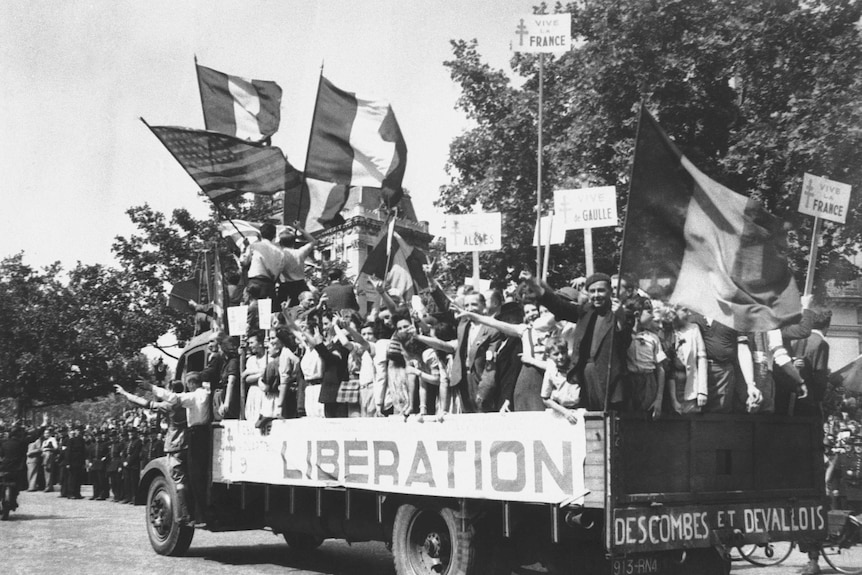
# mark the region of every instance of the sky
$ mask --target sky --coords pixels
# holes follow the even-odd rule
[[[519,15],[531,12],[532,2],[517,0],[400,0],[290,0],[94,1],[8,0],[0,3],[0,72],[4,81],[0,96],[0,165],[3,177],[0,187],[0,258],[24,250],[26,263],[42,266],[59,260],[67,270],[77,262],[115,264],[110,249],[114,236],[134,233],[125,210],[145,203],[167,214],[181,206],[200,218],[208,213],[207,200],[197,194],[197,186],[142,123],[204,128],[194,62],[237,76],[276,81],[283,89],[280,131],[272,138],[294,166],[303,166],[321,64],[326,77],[342,89],[390,100],[407,143],[409,159],[403,184],[411,191],[419,220],[429,220],[432,233],[439,233],[442,220],[433,207],[440,186],[450,181],[445,169],[450,141],[470,126],[462,111],[454,109],[460,92],[442,63],[452,57],[450,39],[478,39],[480,53],[491,66],[508,70],[509,42]]]

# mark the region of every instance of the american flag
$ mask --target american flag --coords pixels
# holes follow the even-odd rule
[[[149,126],[151,130],[201,188],[206,195],[214,201],[224,200],[246,193],[273,194],[284,189],[287,163],[281,150],[277,147],[256,145],[224,134],[178,127]]]

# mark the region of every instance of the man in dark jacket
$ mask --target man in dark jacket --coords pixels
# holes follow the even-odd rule
[[[123,481],[124,485],[123,489],[124,495],[123,503],[134,504],[134,500],[138,482],[140,478],[141,460],[143,445],[141,440],[138,436],[138,430],[131,426],[128,431],[128,440],[125,447],[123,463]]]
[[[105,432],[100,430],[96,434],[94,439],[88,446],[88,462],[93,490],[92,500],[103,500],[107,499],[109,491],[107,469],[107,463],[110,453],[110,447]]]
[[[5,481],[9,481],[11,486],[10,493],[12,505],[11,510],[17,509],[18,479],[26,468],[27,448],[27,443],[24,437],[24,430],[18,426],[12,429],[8,438],[0,444],[0,477]]]
[[[631,331],[625,317],[625,312],[618,299],[611,297],[611,277],[602,273],[596,273],[587,278],[585,288],[589,297],[587,302],[580,304],[567,300],[540,283],[528,272],[522,272],[521,280],[525,281],[539,298],[539,303],[553,313],[556,318],[576,322],[570,373],[582,387],[583,405],[589,410],[620,409],[624,403],[622,382],[626,363],[626,352],[631,342]]]
[[[78,425],[72,428],[66,450],[67,488],[67,497],[73,499],[82,499],[80,492],[81,485],[85,471],[86,453],[86,446],[83,434],[83,428]]]

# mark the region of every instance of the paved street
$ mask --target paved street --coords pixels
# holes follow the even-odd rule
[[[219,575],[265,574],[338,575],[394,575],[391,555],[381,543],[363,543],[350,546],[341,541],[329,541],[308,557],[297,557],[281,539],[266,531],[237,532],[216,534],[198,530],[188,555],[183,558],[160,557],[153,552],[147,539],[144,522],[144,508],[99,501],[61,499],[56,493],[25,493],[20,496],[21,508],[6,522],[0,522],[0,572],[31,575],[35,573],[100,575],[170,573]],[[806,558],[796,551],[780,567],[762,568],[734,561],[733,573],[747,575],[788,575],[798,573]],[[89,495],[89,487],[83,492]],[[824,573],[832,572],[824,567]]]
[[[198,530],[186,558],[160,557],[153,552],[146,535],[143,506],[122,505],[106,501],[72,500],[59,498],[57,493],[24,493],[20,494],[20,509],[12,514],[9,521],[0,523],[0,573],[30,575],[43,572],[57,575],[144,574],[248,574],[345,575],[394,574],[391,555],[381,543],[363,543],[350,546],[341,541],[328,541],[318,550],[308,557],[297,558],[282,539],[267,531],[232,532],[216,534]],[[89,496],[91,488],[85,487],[82,492]]]

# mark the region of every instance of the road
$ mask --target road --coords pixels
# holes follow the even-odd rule
[[[366,575],[395,575],[391,555],[382,543],[361,543],[350,545],[341,541],[328,541],[310,556],[302,557],[292,552],[281,538],[266,531],[212,533],[198,530],[186,558],[160,557],[153,552],[146,536],[143,506],[122,505],[106,501],[74,500],[62,499],[55,493],[25,493],[20,496],[20,510],[13,513],[9,521],[0,523],[0,572],[7,574],[24,574],[43,573],[68,575],[159,574],[217,574]],[[796,551],[779,567],[761,568],[735,561],[732,573],[743,575],[789,575],[798,573],[807,558]],[[83,493],[89,494],[89,487],[85,487]]]

